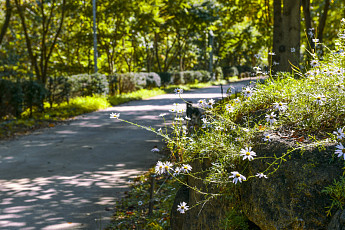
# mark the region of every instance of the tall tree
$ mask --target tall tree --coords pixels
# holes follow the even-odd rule
[[[65,14],[65,10],[66,0],[62,0],[62,4],[58,4],[55,0],[51,2],[45,2],[45,0],[37,1],[33,7],[35,15],[39,22],[38,29],[36,28],[32,28],[31,35],[28,26],[26,22],[28,16],[25,13],[28,6],[20,3],[20,0],[15,0],[15,2],[21,21],[22,26],[29,55],[30,60],[38,81],[44,84],[46,83],[48,76],[48,68],[50,59],[61,31],[64,20]],[[61,9],[60,19],[58,23],[57,22],[56,6],[61,5]],[[39,34],[38,40],[33,40],[33,34]],[[51,33],[53,29],[56,29],[55,33]],[[54,26],[56,22],[57,26],[58,27]]]
[[[273,71],[291,72],[291,64],[298,65],[299,61],[300,41],[300,0],[274,0],[274,17],[273,40],[273,51],[276,55],[273,56]]]
[[[10,0],[6,0],[6,12],[4,24],[2,25],[0,35],[0,46],[1,44],[3,39],[6,33],[7,29],[9,25],[10,20],[12,12],[12,7],[10,3]]]

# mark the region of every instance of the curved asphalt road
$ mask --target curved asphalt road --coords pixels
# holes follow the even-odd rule
[[[67,124],[57,126],[53,128],[43,129],[26,136],[22,136],[10,141],[0,141],[0,230],[73,229],[101,229],[106,226],[113,211],[105,211],[106,208],[112,207],[116,200],[121,197],[124,191],[128,189],[128,180],[152,167],[160,157],[160,154],[149,152],[155,145],[162,146],[161,139],[154,134],[147,131],[114,119],[109,119],[109,113],[114,112],[120,112],[123,119],[144,125],[158,128],[162,126],[162,119],[157,116],[161,113],[166,113],[171,108],[173,103],[184,103],[177,95],[167,94],[140,101],[134,101],[114,107],[80,116]],[[182,95],[184,99],[195,102],[199,99],[222,97],[219,85],[207,88],[192,90]],[[238,92],[249,80],[231,84]],[[229,84],[224,87],[224,93],[228,88]],[[171,115],[165,118],[171,119]]]

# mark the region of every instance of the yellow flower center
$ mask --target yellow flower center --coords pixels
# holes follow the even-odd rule
[[[246,155],[249,156],[250,154],[250,152],[246,152]]]
[[[321,97],[317,97],[317,100],[321,100]]]
[[[271,116],[270,115],[270,119],[273,119],[275,117]]]
[[[181,209],[184,209],[186,207],[182,206],[181,205]]]
[[[159,166],[159,169],[162,169],[163,167],[164,166]]]
[[[282,106],[282,103],[279,103],[279,106]]]
[[[240,177],[241,175],[240,174],[236,174],[236,177]]]

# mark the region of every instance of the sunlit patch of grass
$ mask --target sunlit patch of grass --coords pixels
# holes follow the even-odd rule
[[[110,96],[108,99],[109,103],[113,106],[131,101],[136,100],[140,100],[148,98],[159,95],[161,95],[167,93],[163,90],[158,88],[153,88],[155,89],[143,89],[133,92],[125,94],[116,95],[114,96]]]

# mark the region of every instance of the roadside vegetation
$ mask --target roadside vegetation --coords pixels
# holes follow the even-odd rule
[[[175,118],[172,124],[172,133],[168,134],[165,129],[152,131],[161,136],[166,143],[170,153],[169,159],[163,162],[159,161],[154,168],[156,175],[165,177],[184,185],[195,191],[204,195],[204,199],[192,204],[182,202],[177,206],[172,208],[183,214],[194,208],[218,196],[225,196],[229,198],[235,207],[240,207],[241,200],[237,198],[238,186],[250,180],[268,180],[279,168],[284,161],[293,161],[292,153],[297,150],[312,147],[322,148],[324,144],[329,143],[337,144],[334,154],[329,156],[329,160],[343,162],[345,158],[345,59],[345,19],[343,19],[341,32],[337,41],[335,50],[331,50],[319,43],[317,39],[314,41],[316,48],[310,55],[310,69],[305,72],[294,66],[294,74],[282,73],[272,75],[262,84],[244,87],[242,93],[238,98],[228,98],[217,103],[212,99],[208,101],[200,99],[199,106],[204,112],[201,121],[195,126],[185,114],[173,108],[169,111],[175,114]],[[257,156],[254,147],[258,141],[264,144],[269,142],[274,138],[289,138],[298,146],[281,155],[267,156]],[[332,215],[332,208],[343,208],[345,198],[342,187],[344,183],[344,176],[339,174],[339,180],[335,179],[333,185],[329,185],[322,191],[330,195],[331,207],[325,207],[325,215]],[[229,219],[225,226],[232,226],[228,229],[238,229],[239,224],[243,225],[241,229],[248,229],[249,224],[245,224],[245,216],[241,214],[241,210],[237,210],[237,214]],[[217,189],[209,191],[203,191],[196,187],[190,186],[186,180],[186,175],[191,178],[203,180],[204,184],[209,185]],[[193,171],[189,163],[196,160],[209,161],[211,165],[206,171],[200,172]],[[264,160],[266,168],[261,171],[248,173],[246,169],[254,160]],[[317,49],[321,49],[325,52],[321,59],[317,54]],[[150,229],[168,229],[162,224]],[[183,95],[178,88],[175,92],[180,95],[182,103]],[[257,74],[261,74],[261,67],[256,67]],[[125,122],[117,113],[115,118]],[[114,222],[118,221],[118,217],[115,212]],[[131,217],[127,216],[126,220],[133,221]],[[170,196],[175,192],[170,191]],[[234,223],[237,220],[241,222]]]

